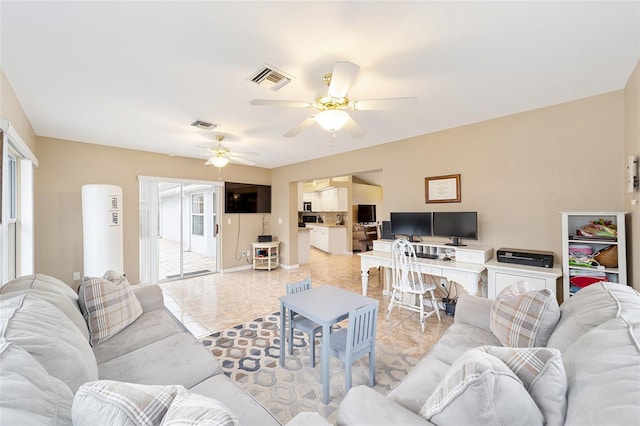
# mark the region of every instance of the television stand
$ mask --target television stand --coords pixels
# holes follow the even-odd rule
[[[449,238],[453,241],[449,243],[447,243],[444,245],[451,246],[455,246],[459,247],[466,246],[468,245],[462,243],[461,240],[461,238],[455,237],[451,237]]]

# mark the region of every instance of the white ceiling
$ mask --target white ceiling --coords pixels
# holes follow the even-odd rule
[[[1,37],[0,63],[37,135],[192,157],[203,157],[204,150],[196,146],[214,141],[215,134],[225,134],[225,144],[234,151],[258,151],[257,165],[269,168],[384,143],[612,91],[623,88],[640,56],[640,1],[613,2],[400,2],[334,1],[330,2],[158,1],[126,2],[0,1]],[[329,134],[314,125],[293,139],[281,136],[311,114],[312,110],[250,106],[253,98],[310,101],[325,87],[320,79],[338,61],[351,61],[362,67],[348,94],[352,100],[415,96],[419,105],[411,111],[355,111],[351,115],[368,132],[363,138],[353,139],[343,131],[337,133],[334,147]],[[275,93],[246,79],[266,63],[294,77],[293,81]],[[204,131],[188,126],[195,118],[220,124],[214,132]]]

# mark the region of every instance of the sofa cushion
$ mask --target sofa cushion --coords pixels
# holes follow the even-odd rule
[[[0,423],[7,425],[72,425],[71,414],[73,394],[67,385],[60,380],[48,374],[35,358],[24,349],[14,343],[0,341]]]
[[[91,345],[96,345],[107,340],[137,319],[142,313],[142,308],[126,279],[113,282],[103,278],[91,277],[85,277],[80,287],[79,296],[79,304],[89,328]]]
[[[640,311],[640,293],[631,287],[614,283],[603,283],[591,285],[580,290],[560,307],[560,318],[556,327],[549,339],[547,346],[558,348],[562,353],[581,336],[585,334],[590,330],[599,326],[612,318],[637,316]]]
[[[190,333],[180,332],[149,344],[98,365],[100,379],[104,379],[120,381],[128,381],[142,384],[163,385],[178,384],[189,388],[211,376],[221,372],[220,366],[211,353],[197,340]]]
[[[536,291],[531,291],[529,284],[521,280],[502,290],[493,303],[490,315],[490,328],[494,335],[499,339],[503,346],[524,347],[546,346],[548,340],[559,319],[560,313],[558,304],[554,295],[548,288]]]
[[[494,425],[525,424],[530,425],[545,423],[540,411],[518,377],[499,359],[481,350],[471,348],[451,366],[442,382],[420,410],[420,415],[436,425],[456,425],[471,424]]]
[[[100,364],[165,338],[172,335],[183,331],[181,327],[170,314],[163,310],[154,310],[156,311],[145,312],[131,324],[109,339],[92,347],[98,364]]]
[[[99,424],[124,425],[159,425],[162,421],[175,397],[186,390],[181,386],[156,386],[104,380],[84,384],[77,392],[73,401],[72,413],[73,425],[78,426],[84,425],[91,426]]]
[[[491,332],[468,324],[455,322],[433,346],[429,352],[399,384],[386,395],[389,398],[417,414],[426,401],[443,379],[448,369],[454,361],[469,349],[485,345],[500,345],[499,341]]]
[[[568,379],[567,408],[566,425],[605,425],[609,424],[624,425],[638,424],[640,417],[640,311],[636,310],[634,315],[611,319],[581,336],[563,353],[562,357]]]
[[[85,321],[78,304],[78,296],[72,288],[58,279],[42,274],[36,274],[17,278],[6,283],[0,289],[0,294],[5,294],[13,292],[28,291],[42,299],[47,301],[55,306],[62,312],[69,317],[88,340],[89,338],[89,332]]]
[[[559,350],[551,348],[519,348],[484,346],[479,349],[497,358],[506,364],[522,382],[544,416],[544,424],[550,426],[559,426],[564,424],[566,409],[567,379]]]
[[[97,380],[98,372],[94,354],[85,337],[71,321],[70,319],[54,306],[27,291],[20,293],[11,293],[0,296],[0,338],[16,343],[32,355],[45,369],[49,374],[63,381],[74,393],[84,382]]]
[[[227,408],[224,404],[217,400],[198,394],[184,391],[175,397],[162,421],[161,426],[178,426],[200,425],[223,426],[240,426],[238,417]]]
[[[279,426],[281,424],[270,411],[269,411],[249,393],[244,390],[225,375],[219,374],[209,378],[188,390],[193,393],[197,393],[218,400],[223,401],[228,408],[238,416],[241,425]]]

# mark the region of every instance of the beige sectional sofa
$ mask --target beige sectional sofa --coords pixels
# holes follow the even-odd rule
[[[200,394],[219,401],[231,411],[242,425],[280,425],[279,421],[262,405],[224,375],[214,357],[164,309],[162,293],[158,285],[133,289],[143,313],[130,324],[113,336],[93,347],[89,345],[90,332],[80,309],[76,292],[57,279],[42,275],[33,275],[14,280],[0,287],[0,324],[2,331],[0,338],[0,424],[71,424],[71,414],[74,396],[85,383],[100,380],[119,381],[145,385],[180,385],[190,394]],[[310,422],[315,418],[307,416]]]
[[[488,411],[505,410],[500,414],[503,424],[590,425],[637,425],[640,421],[640,293],[627,286],[617,284],[597,283],[583,289],[559,308],[559,319],[549,315],[550,332],[534,343],[547,348],[536,349],[548,358],[537,377],[530,384],[526,378],[513,377],[512,371],[485,370],[463,385],[459,382],[453,386],[452,370],[467,362],[471,353],[512,351],[494,333],[496,326],[491,313],[495,301],[471,296],[460,297],[454,323],[404,380],[385,396],[365,386],[351,389],[341,404],[337,418],[337,425],[491,424],[496,420],[484,417]],[[467,391],[479,383],[483,386],[473,398],[469,398]],[[449,392],[449,400],[438,400],[438,394]],[[528,398],[533,398],[540,412],[534,406],[527,406]],[[477,369],[481,363],[465,364],[468,369]],[[517,349],[529,356],[532,351]],[[471,349],[484,346],[483,350]]]

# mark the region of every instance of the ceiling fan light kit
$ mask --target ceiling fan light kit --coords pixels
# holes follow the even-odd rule
[[[324,74],[322,80],[329,86],[327,95],[318,97],[311,103],[306,102],[262,99],[253,99],[250,104],[256,106],[273,106],[303,108],[314,108],[320,112],[306,119],[284,134],[285,137],[292,137],[297,135],[316,121],[324,130],[331,132],[335,138],[335,132],[343,128],[355,138],[363,137],[366,133],[346,111],[395,109],[413,106],[417,103],[415,98],[393,98],[369,100],[351,101],[347,94],[360,68],[359,66],[350,62],[335,62],[332,73]]]
[[[316,122],[326,131],[335,132],[341,129],[346,123],[350,118],[349,114],[342,110],[331,109],[325,110],[316,115],[315,118]]]
[[[230,160],[228,158],[219,156],[214,156],[216,157],[211,157],[207,162],[206,164],[210,164],[216,167],[220,168],[224,167],[228,164]]]

